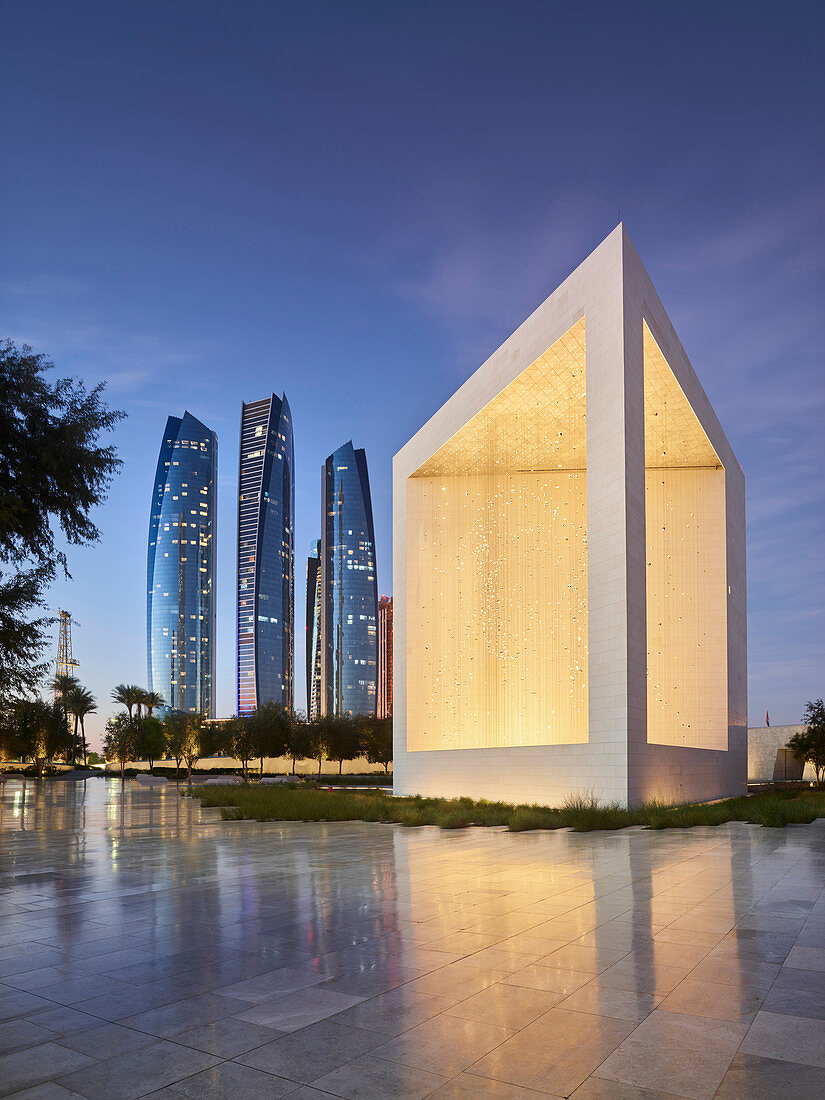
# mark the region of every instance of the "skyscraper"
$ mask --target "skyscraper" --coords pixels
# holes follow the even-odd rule
[[[264,702],[274,700],[290,711],[293,707],[294,633],[294,456],[291,414],[285,393],[280,400],[273,394],[268,398],[242,405],[238,505],[237,646],[237,713],[249,714]]]
[[[147,653],[149,690],[160,693],[169,708],[214,717],[215,550],[217,435],[186,411],[182,419],[172,416],[168,418],[159,453],[150,515],[147,564]]]
[[[321,714],[375,714],[377,666],[377,589],[374,529],[366,457],[363,449],[354,450],[351,440],[328,457],[322,471],[323,510],[321,553]]]
[[[392,653],[393,639],[393,597],[381,596],[378,605],[378,633],[377,690],[376,715],[379,719],[393,716],[393,657]]]
[[[321,540],[314,540],[307,561],[306,620],[306,674],[307,696],[307,715],[311,721],[318,717],[320,712],[320,680],[321,658],[320,629],[321,605],[321,571],[320,566]]]

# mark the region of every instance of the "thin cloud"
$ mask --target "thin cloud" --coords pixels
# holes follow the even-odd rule
[[[663,265],[679,271],[692,272],[733,268],[764,261],[777,252],[794,252],[793,265],[796,269],[809,271],[822,268],[825,264],[825,258],[818,242],[818,235],[811,228],[822,223],[821,196],[808,193],[791,203],[784,203],[769,209],[751,209],[738,225],[727,228],[722,232],[698,241],[695,247],[684,250],[666,260]]]
[[[92,289],[88,284],[76,278],[57,274],[40,273],[23,280],[9,282],[2,284],[3,292],[18,298],[72,297],[89,293]]]

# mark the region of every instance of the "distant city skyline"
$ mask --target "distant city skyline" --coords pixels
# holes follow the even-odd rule
[[[177,1],[155,6],[46,1],[3,8],[4,65],[0,128],[11,156],[3,174],[0,245],[0,332],[53,358],[57,375],[107,382],[106,400],[129,413],[111,437],[125,463],[93,518],[102,533],[99,546],[68,550],[71,579],[54,582],[48,604],[71,610],[78,675],[99,700],[86,728],[97,746],[117,682],[146,683],[146,518],[158,446],[169,413],[186,409],[220,436],[216,486],[216,713],[235,710],[238,412],[241,400],[287,392],[295,435],[295,599],[301,621],[306,600],[304,554],[319,535],[318,466],[340,441],[353,437],[369,456],[378,583],[392,594],[391,463],[400,447],[616,224],[620,212],[744,469],[747,483],[750,722],[798,723],[806,701],[821,696],[825,648],[825,470],[820,436],[825,400],[821,361],[825,337],[825,213],[819,192],[825,159],[820,49],[825,11],[814,3],[725,5],[698,15],[694,5],[584,5],[584,9],[523,2],[506,7],[464,3],[353,11],[243,3],[232,8]],[[305,707],[305,660],[295,671],[295,705]]]

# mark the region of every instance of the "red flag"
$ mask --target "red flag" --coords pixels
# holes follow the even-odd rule
[[[766,710],[766,726],[770,728],[770,723],[769,714]]]

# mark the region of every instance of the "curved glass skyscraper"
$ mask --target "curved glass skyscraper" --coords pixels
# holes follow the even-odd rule
[[[242,405],[239,475],[238,519],[237,656],[237,713],[249,714],[264,702],[275,700],[288,710],[293,709],[294,647],[294,455],[291,413],[285,394],[280,400],[273,394],[268,398]]]
[[[147,645],[149,690],[161,693],[167,707],[214,718],[215,556],[215,499],[217,455],[217,435],[186,411],[183,418],[169,416],[159,454],[149,523],[147,573]]]
[[[363,449],[354,449],[351,440],[327,458],[323,470],[323,505],[321,555],[321,711],[325,714],[375,714],[377,669],[377,588],[374,527],[366,457]]]

